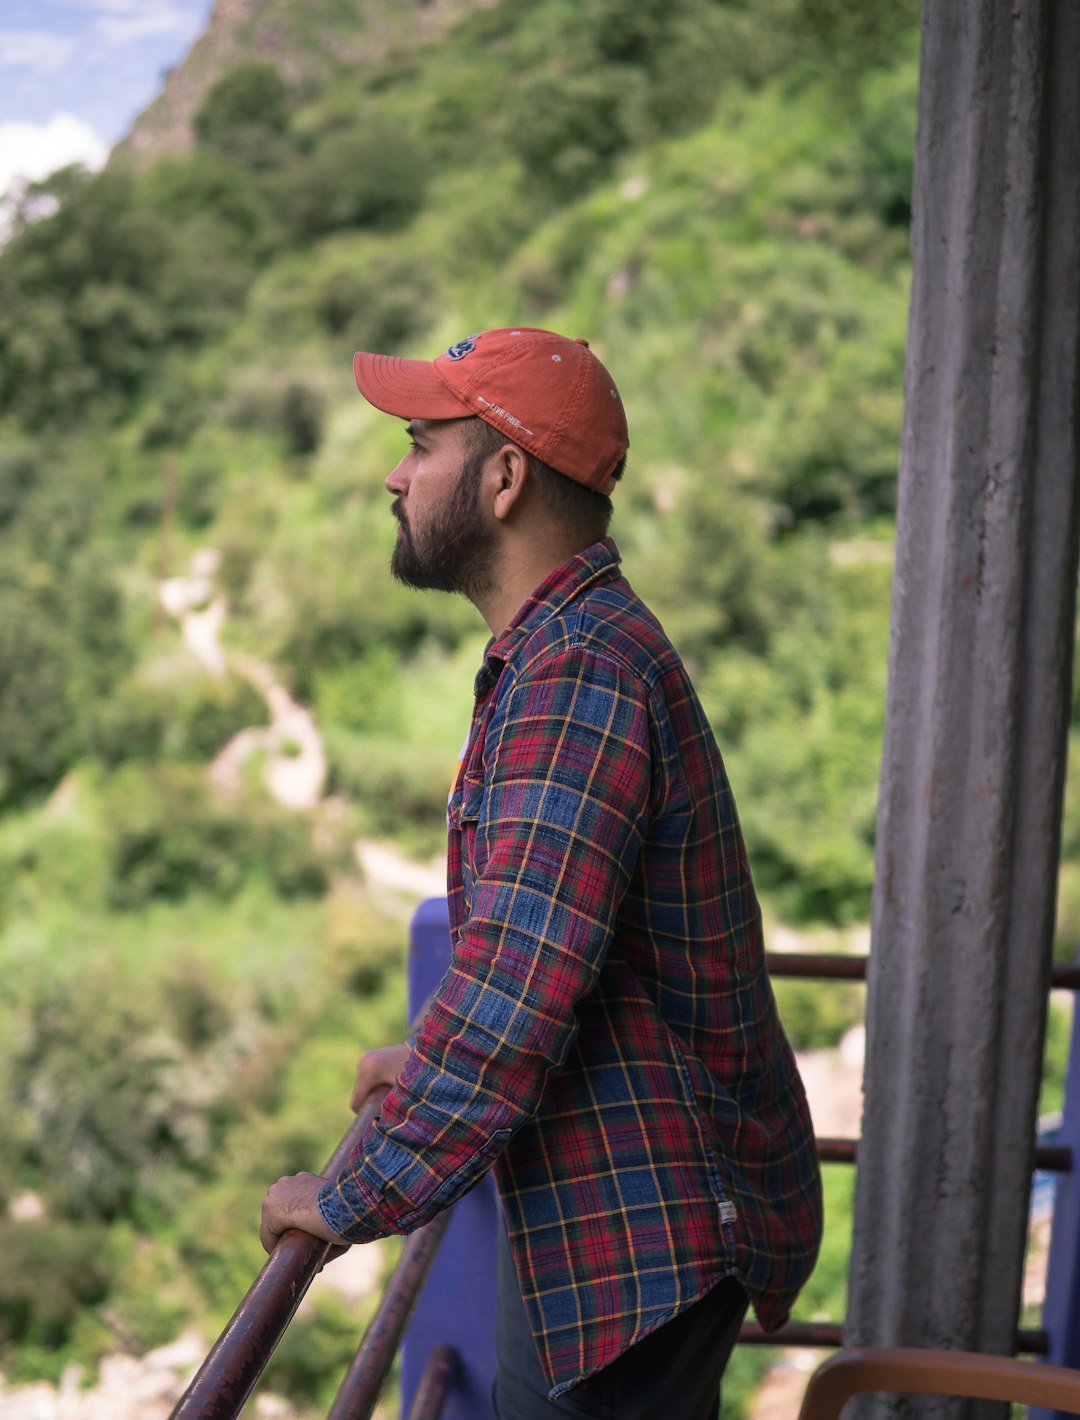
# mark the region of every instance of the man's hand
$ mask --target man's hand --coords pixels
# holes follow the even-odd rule
[[[260,1228],[260,1240],[266,1252],[271,1254],[281,1234],[291,1229],[298,1229],[314,1237],[339,1244],[339,1250],[332,1255],[337,1256],[349,1246],[339,1235],[329,1229],[317,1207],[316,1197],[328,1180],[320,1176],[308,1173],[300,1173],[295,1175],[282,1177],[269,1189],[263,1201]]]
[[[392,1086],[407,1061],[411,1051],[408,1045],[400,1044],[370,1050],[360,1057],[356,1071],[356,1079],[350,1102],[351,1110],[358,1112],[369,1094],[379,1087],[387,1090]]]

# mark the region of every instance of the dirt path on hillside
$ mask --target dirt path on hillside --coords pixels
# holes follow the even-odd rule
[[[158,593],[162,607],[177,621],[185,644],[203,667],[214,676],[223,676],[230,670],[246,679],[263,696],[269,715],[270,725],[243,729],[220,750],[209,768],[210,780],[226,794],[239,789],[247,763],[257,754],[263,754],[262,777],[270,794],[279,804],[296,811],[315,810],[324,799],[328,767],[321,734],[310,710],[295,701],[267,664],[248,654],[226,652],[220,640],[227,618],[227,599],[214,587],[219,555],[209,547],[194,553],[188,574],[161,582]],[[419,863],[402,855],[394,845],[359,838],[354,845],[356,861],[370,887],[422,898],[445,892],[445,867],[434,863]]]

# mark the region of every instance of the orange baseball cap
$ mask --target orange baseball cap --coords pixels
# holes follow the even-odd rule
[[[354,357],[354,373],[359,390],[370,403],[382,411],[406,419],[449,419],[477,416],[550,467],[596,491],[609,495],[616,483],[611,474],[626,453],[629,441],[625,412],[614,381],[584,340],[568,338],[539,328],[518,327],[482,331],[455,344],[431,362],[358,351]]]

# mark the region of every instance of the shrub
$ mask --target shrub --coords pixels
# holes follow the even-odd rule
[[[67,1341],[82,1309],[100,1303],[108,1293],[111,1277],[107,1254],[107,1232],[97,1223],[76,1223],[59,1219],[22,1221],[4,1217],[0,1221],[0,1254],[5,1258],[0,1274],[0,1346],[33,1346],[55,1349]]]
[[[176,225],[139,202],[132,176],[109,168],[86,182],[53,215],[24,227],[0,252],[0,413],[13,414],[31,429],[69,427],[89,414],[96,420],[120,417],[145,390],[165,360],[220,329],[223,320],[242,295],[248,278],[224,243]]]
[[[401,710],[400,658],[390,646],[380,644],[343,664],[319,670],[314,675],[316,717],[324,727],[334,726],[353,731],[393,730]]]
[[[4,1044],[4,1093],[0,1115],[6,1147],[4,1167],[12,1180],[30,1181],[53,1213],[70,1218],[108,1218],[168,1213],[176,1203],[183,1174],[202,1175],[212,1169],[228,1127],[265,1095],[265,1084],[277,1075],[288,1034],[260,1011],[255,988],[229,986],[194,956],[161,970],[123,974],[118,960],[99,957],[57,975],[44,973],[22,978],[17,1027]]]
[[[315,1404],[324,1409],[332,1403],[343,1375],[356,1351],[357,1340],[374,1309],[376,1298],[364,1299],[359,1307],[331,1294],[316,1297],[307,1313],[292,1323],[267,1367],[265,1385],[268,1392],[285,1396],[297,1403]]]
[[[158,899],[176,901],[197,890],[228,899],[252,876],[262,877],[284,896],[319,896],[326,890],[333,861],[314,844],[309,821],[276,806],[263,792],[226,801],[216,794],[200,771],[185,765],[158,764],[148,768],[126,766],[114,776],[106,791],[106,818],[110,855],[109,901],[119,909],[133,909]]]
[[[314,275],[311,297],[315,313],[328,333],[339,338],[344,346],[387,352],[403,348],[429,327],[437,301],[437,289],[429,265],[404,253],[374,249],[356,254],[345,251],[321,265]]]
[[[778,979],[772,984],[786,1034],[795,1050],[825,1049],[837,1045],[848,1030],[862,1021],[864,1016],[865,988],[855,983],[830,982],[824,983],[794,979]]]
[[[324,937],[325,948],[324,965],[326,974],[333,983],[341,983],[353,995],[368,998],[380,989],[388,972],[400,969],[405,955],[404,936],[401,924],[376,913],[367,894],[344,886],[333,893],[326,902]]]
[[[275,65],[255,60],[238,65],[222,76],[208,91],[195,116],[195,130],[201,144],[249,168],[262,169],[279,162],[284,153],[284,138],[290,119],[289,95],[284,79]]]
[[[119,686],[99,715],[93,747],[107,765],[115,766],[130,760],[165,759],[192,762],[209,761],[228,740],[245,727],[268,724],[268,712],[262,695],[244,678],[234,675],[215,677],[186,655],[143,666],[137,674]]]
[[[620,108],[623,81],[616,68],[600,67],[591,73],[564,79],[542,74],[520,86],[509,101],[507,117],[507,136],[510,146],[522,160],[529,178],[555,199],[572,199],[601,178],[609,169],[614,158],[627,144]]]
[[[208,218],[218,224],[231,250],[244,257],[253,258],[265,248],[270,218],[266,205],[251,174],[239,162],[213,152],[201,152],[189,158],[164,160],[156,164],[145,176],[139,187],[139,200],[148,208],[176,223],[185,224]]]
[[[30,442],[21,443],[7,442],[0,448],[0,532],[13,522],[26,497],[38,481],[38,465],[40,456]]]
[[[52,788],[92,742],[97,711],[131,663],[132,651],[123,622],[121,601],[113,573],[104,556],[81,549],[86,527],[78,534],[69,525],[81,517],[92,524],[93,513],[83,502],[78,479],[72,478],[65,506],[54,509],[53,487],[36,489],[21,520],[18,550],[0,570],[0,806],[12,806]],[[31,524],[39,517],[47,524],[39,533]]]
[[[110,971],[94,966],[61,984],[36,983],[17,1042],[8,1052],[4,1134],[24,1170],[36,1175],[50,1205],[72,1218],[112,1218],[142,1203],[165,1204],[174,1170],[204,1168],[212,1158],[219,1128],[229,1109],[229,1091],[242,1056],[253,1044],[244,1032],[218,1039],[200,1052],[188,1052],[172,1027],[169,1001],[155,992],[119,998]]]
[[[423,206],[427,177],[427,159],[423,149],[401,128],[369,123],[359,130],[339,130],[322,137],[311,152],[300,155],[283,171],[273,188],[274,205],[295,237],[303,242],[342,229],[363,228],[391,231],[404,226]]]
[[[396,836],[421,830],[429,837],[433,848],[444,842],[446,807],[454,766],[453,757],[438,747],[408,743],[389,735],[358,736],[340,730],[327,732],[326,741],[332,784],[360,802],[373,831]]]
[[[319,390],[299,380],[293,380],[286,385],[281,403],[281,423],[289,453],[300,455],[310,454],[316,450],[321,442],[325,402]]]

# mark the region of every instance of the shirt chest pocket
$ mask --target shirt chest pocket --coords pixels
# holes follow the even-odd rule
[[[473,780],[466,774],[453,794],[449,804],[449,822],[451,833],[457,834],[460,846],[461,879],[464,898],[465,916],[469,914],[476,873],[476,835],[484,798],[483,780]]]

